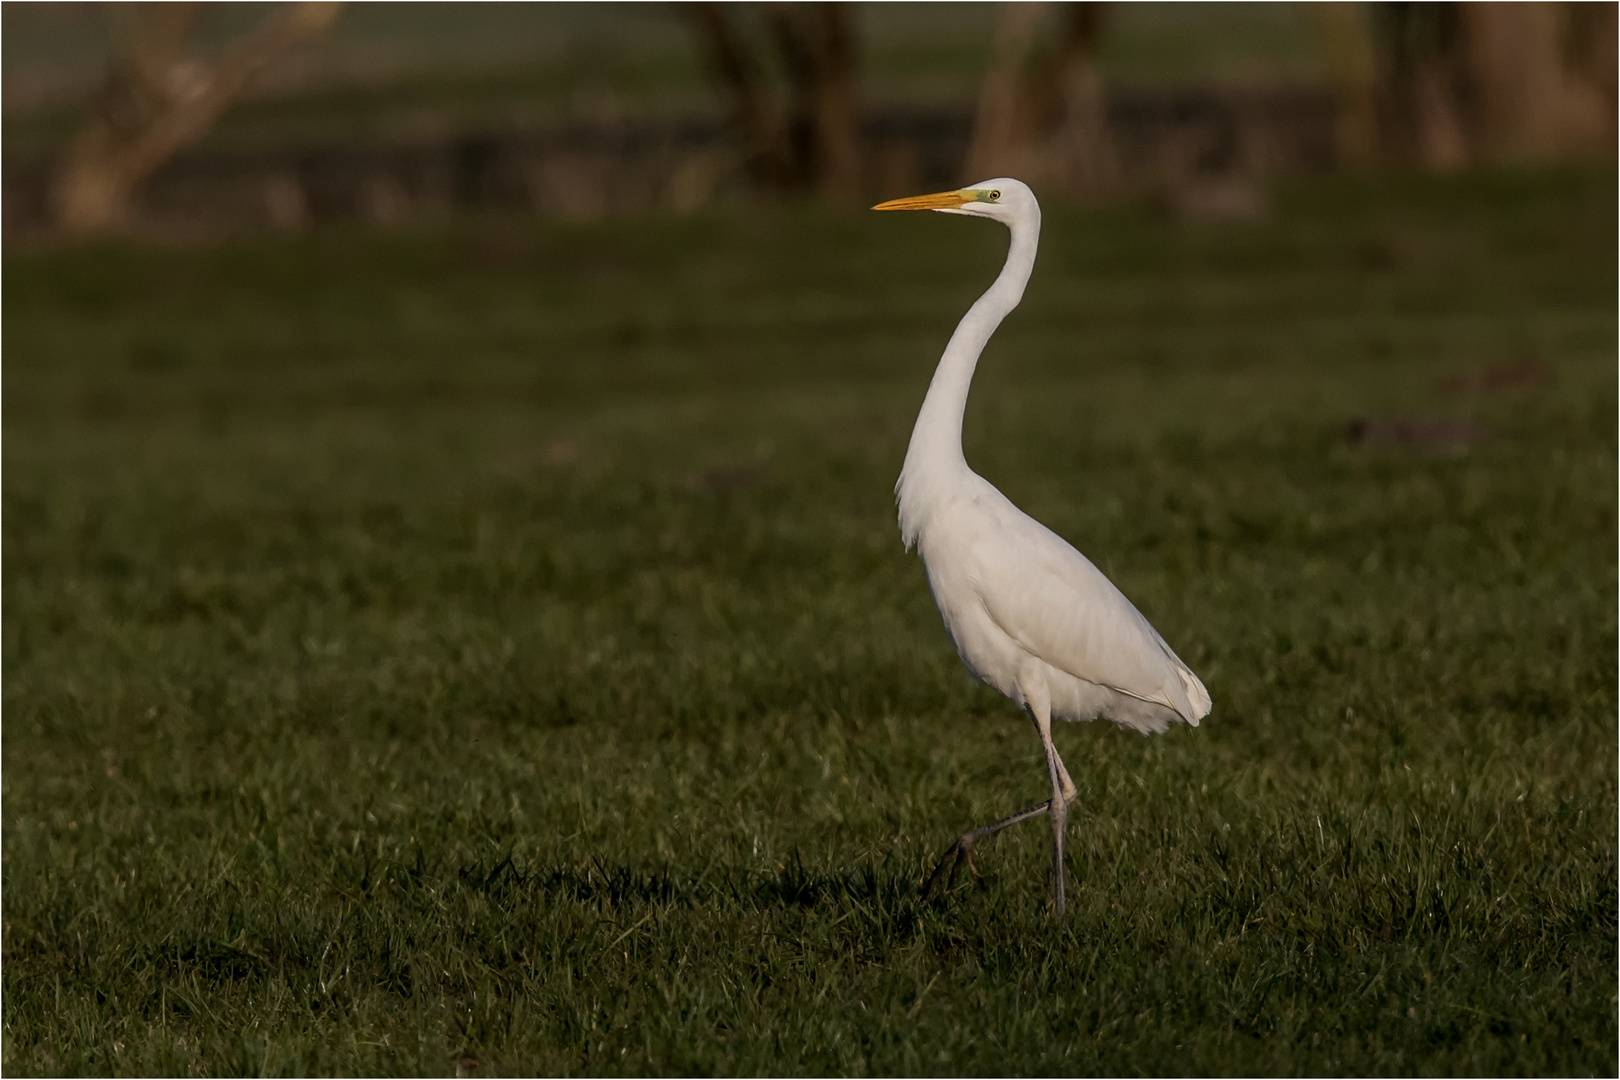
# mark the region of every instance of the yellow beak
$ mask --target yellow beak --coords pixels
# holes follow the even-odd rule
[[[976,200],[976,193],[961,190],[914,196],[892,200],[875,205],[871,209],[879,211],[954,209]]]

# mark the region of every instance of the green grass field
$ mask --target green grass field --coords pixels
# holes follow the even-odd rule
[[[989,349],[969,408],[967,456],[979,471],[1094,558],[1206,680],[1216,704],[1204,726],[1146,739],[1103,724],[1064,726],[1057,738],[1083,795],[1071,820],[1070,918],[1051,919],[1048,829],[1027,824],[982,849],[986,879],[922,906],[916,886],[958,832],[1046,792],[1039,740],[1010,703],[968,681],[938,623],[919,562],[901,551],[889,493],[933,362],[957,317],[998,266],[1005,235],[988,222],[796,208],[565,226],[489,218],[398,234],[337,231],[184,250],[124,245],[9,253],[4,298],[4,1068],[7,1073],[1613,1074],[1616,1068],[1616,182],[1608,171],[1300,182],[1261,225],[1189,225],[1137,210],[1051,209],[1030,294]]]

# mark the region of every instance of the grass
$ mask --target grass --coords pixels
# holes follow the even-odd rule
[[[1052,210],[1030,295],[988,351],[968,413],[968,459],[1019,503],[1093,556],[1206,680],[1217,705],[1204,726],[1147,739],[1103,725],[1064,725],[1057,738],[1083,795],[1072,823],[1070,918],[1051,920],[1047,830],[1027,825],[983,849],[987,880],[922,906],[916,885],[957,832],[1044,792],[1039,740],[1010,704],[967,681],[940,627],[918,562],[900,550],[889,491],[932,364],[954,320],[994,271],[1004,240],[984,222],[799,209],[563,226],[484,218],[408,233],[328,232],[183,250],[126,245],[11,252],[4,296],[4,1068],[9,1074],[494,1073],[1612,1074],[1616,1067],[1616,567],[1615,176],[1602,171],[1313,181],[1284,190],[1269,223],[1189,226],[1135,211]],[[1344,438],[1355,418],[1467,421],[1468,449]]]

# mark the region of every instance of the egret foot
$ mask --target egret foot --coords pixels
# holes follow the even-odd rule
[[[962,835],[943,855],[926,882],[922,891],[922,898],[925,902],[934,895],[942,874],[950,870],[944,886],[948,890],[953,884],[963,862],[976,880],[983,877],[972,862],[972,848],[976,842],[1019,822],[1049,813],[1053,801],[1048,800],[1024,809],[988,825]],[[1069,795],[1065,801],[1072,801],[1073,796]]]
[[[941,876],[949,870],[943,886],[947,891],[953,886],[959,871],[964,863],[975,880],[981,880],[982,876],[972,861],[972,844],[976,838],[973,833],[968,833],[959,838],[944,854],[938,862],[926,882],[922,892],[922,898],[925,902],[932,897],[940,882]]]

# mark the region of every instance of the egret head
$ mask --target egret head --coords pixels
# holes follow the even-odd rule
[[[1034,194],[1023,182],[1010,178],[998,178],[974,184],[958,190],[891,200],[874,206],[873,210],[929,210],[996,219],[1008,224],[1023,218],[1038,218],[1039,210]]]

